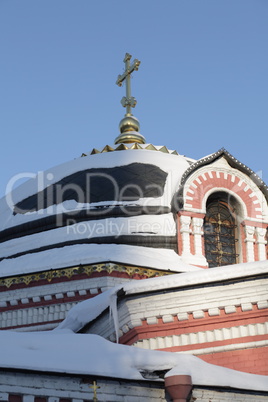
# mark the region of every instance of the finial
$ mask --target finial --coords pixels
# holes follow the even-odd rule
[[[133,107],[135,107],[137,102],[135,98],[131,96],[131,73],[138,70],[140,63],[139,59],[135,59],[131,65],[130,62],[132,56],[127,52],[123,61],[125,64],[125,70],[123,74],[118,76],[116,83],[118,86],[122,86],[123,81],[126,80],[126,96],[123,97],[121,101],[122,106],[126,108],[126,113],[124,118],[120,121],[119,128],[121,133],[115,140],[115,144],[126,143],[145,143],[145,138],[138,132],[140,127],[138,119],[133,116],[131,112]]]

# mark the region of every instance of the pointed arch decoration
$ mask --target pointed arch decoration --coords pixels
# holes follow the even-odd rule
[[[262,219],[262,210],[260,201],[257,196],[255,191],[248,184],[245,180],[234,173],[224,172],[216,169],[203,172],[192,180],[187,186],[184,198],[184,209],[202,210],[204,213],[206,200],[211,193],[217,191],[226,190],[229,194],[234,194],[240,198],[245,207],[245,215],[253,219]]]
[[[265,248],[267,241],[264,236],[268,223],[268,188],[259,177],[225,150],[221,150],[216,153],[200,160],[190,166],[182,177],[182,183],[173,201],[178,213],[178,243],[179,253],[185,262],[200,266],[207,267],[212,264],[205,257],[206,253],[204,239],[204,219],[207,213],[207,203],[211,196],[216,196],[220,193],[227,193],[227,205],[231,198],[236,200],[236,220],[234,224],[237,228],[236,233],[238,245],[232,253],[235,257],[229,263],[247,262],[259,260],[263,260],[265,255]],[[218,263],[214,266],[226,264]]]

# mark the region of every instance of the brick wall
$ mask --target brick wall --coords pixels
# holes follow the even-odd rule
[[[218,353],[213,353],[205,355],[201,355],[197,356],[209,363],[218,365],[232,369],[255,374],[264,375],[268,375],[268,347],[261,347],[259,348],[250,349],[242,350],[236,350]]]
[[[67,376],[30,373],[16,373],[0,372],[0,402],[86,402],[93,401],[94,394],[92,387],[93,381],[97,381],[97,398],[99,402],[139,402],[143,401],[150,402],[170,402],[170,398],[166,399],[165,395],[164,382],[136,381],[102,379],[85,376]]]
[[[211,389],[204,389],[194,388],[192,394],[190,401],[191,402],[231,402],[263,402],[268,401],[268,395],[263,394],[256,392],[257,393],[252,393],[245,391],[246,392],[241,391],[235,392],[223,390]]]

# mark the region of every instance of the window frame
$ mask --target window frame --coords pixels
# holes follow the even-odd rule
[[[240,258],[239,229],[237,219],[237,202],[235,198],[229,194],[224,192],[217,192],[219,193],[214,193],[209,196],[206,203],[206,214],[204,220],[204,251],[208,264],[209,268],[218,267],[228,265],[233,265],[238,263]],[[230,253],[230,247],[232,251]]]

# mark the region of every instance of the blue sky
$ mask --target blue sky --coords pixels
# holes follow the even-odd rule
[[[140,69],[132,75],[132,93],[138,102],[133,114],[140,120],[142,133],[148,142],[177,150],[181,154],[197,159],[224,147],[242,162],[255,171],[262,172],[263,180],[268,181],[268,160],[267,156],[268,134],[268,0],[139,0],[133,1],[111,0],[0,0],[0,129],[2,141],[0,164],[0,194],[4,195],[6,185],[11,177],[18,173],[39,171],[75,158],[95,147],[100,149],[107,144],[112,145],[118,133],[118,124],[124,113],[120,101],[126,89],[114,85],[118,75],[124,71],[123,57],[127,51],[141,61]]]

